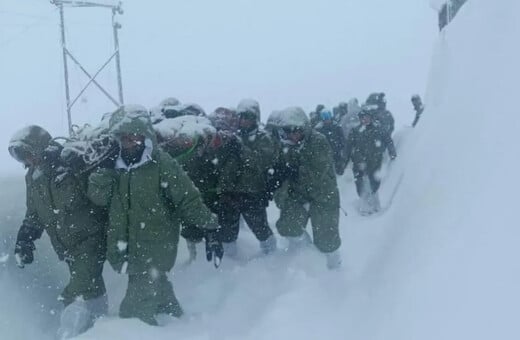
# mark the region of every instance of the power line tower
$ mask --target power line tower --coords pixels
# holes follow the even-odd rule
[[[58,7],[60,15],[61,39],[65,85],[65,94],[69,134],[73,134],[72,113],[72,109],[74,105],[90,85],[94,85],[117,107],[124,105],[120,58],[118,30],[122,27],[117,21],[115,16],[123,14],[122,6],[121,2],[111,1],[98,1],[51,0],[52,4]],[[111,10],[112,14],[112,25],[113,31],[114,49],[112,54],[106,61],[93,75],[86,70],[67,48],[65,30],[64,7],[89,8],[102,8]],[[96,81],[96,78],[106,66],[110,64],[115,58],[115,65],[116,63],[118,91],[118,101]],[[71,101],[69,82],[69,76],[68,61],[69,59],[73,61],[89,79],[87,83],[79,93]]]

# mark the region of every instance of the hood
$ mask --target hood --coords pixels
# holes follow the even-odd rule
[[[310,127],[310,122],[305,112],[302,108],[298,107],[289,107],[275,114],[275,117],[278,121],[279,127],[298,127],[306,129]]]
[[[12,136],[8,148],[11,155],[16,159],[20,161],[20,156],[24,153],[29,153],[36,156],[42,156],[46,148],[51,144],[52,138],[50,134],[46,130],[39,126],[35,125],[31,125],[20,130]]]
[[[260,108],[259,104],[256,100],[252,99],[245,99],[241,100],[237,107],[237,112],[238,116],[239,116],[244,113],[249,113],[254,115],[256,119],[257,122],[260,122]]]
[[[275,114],[275,117],[277,120],[278,127],[282,128],[286,127],[299,128],[303,129],[304,133],[304,139],[311,135],[312,129],[309,119],[303,109],[299,107],[289,107]]]
[[[125,105],[115,111],[110,119],[109,126],[110,132],[118,141],[121,134],[134,134],[143,136],[150,140],[155,146],[157,143],[156,135],[152,125],[151,118],[147,111],[143,106],[135,105]]]

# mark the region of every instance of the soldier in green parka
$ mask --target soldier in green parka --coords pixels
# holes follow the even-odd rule
[[[266,210],[270,197],[267,186],[268,176],[274,164],[274,146],[270,136],[260,128],[260,108],[257,101],[250,99],[244,99],[237,105],[238,125],[238,130],[235,135],[229,135],[221,150],[218,164],[219,178],[219,223],[222,227],[221,236],[226,254],[232,257],[238,257],[237,241],[239,230],[240,216],[242,216],[260,243],[261,250],[265,255],[274,252],[277,246],[277,241],[268,223]]]
[[[308,235],[305,230],[309,218],[312,225],[314,243],[318,250],[326,255],[327,265],[330,269],[338,268],[341,264],[339,249],[341,242],[338,228],[340,203],[332,153],[329,143],[324,136],[310,127],[310,123],[305,113],[301,108],[293,107],[284,110],[278,113],[278,134],[282,142],[281,163],[288,167],[285,171],[287,184],[285,188],[286,194],[278,197],[278,203],[281,213],[276,225],[280,235],[285,236],[289,241],[289,248],[296,249],[309,242]]]
[[[217,170],[218,158],[213,142],[217,137],[217,132],[208,118],[198,116],[188,115],[170,119],[166,119],[154,125],[160,147],[169,154],[180,164],[199,191],[202,197],[203,202],[214,214],[218,214],[218,196],[217,192],[218,180],[218,174]],[[196,244],[202,241],[204,236],[204,231],[196,226],[191,224],[183,223],[182,225],[181,236],[186,239],[190,257],[189,262],[195,260],[196,256]]]
[[[107,258],[115,271],[129,275],[127,292],[120,306],[120,316],[124,318],[135,317],[151,325],[157,325],[156,315],[163,313],[178,317],[184,313],[174,294],[173,288],[167,277],[167,273],[173,268],[176,259],[181,223],[188,223],[205,230],[206,252],[208,261],[214,260],[217,266],[223,254],[222,246],[217,236],[218,229],[217,219],[202,202],[200,194],[184,171],[172,157],[158,147],[150,119],[145,108],[138,106],[124,106],[113,114],[110,121],[110,131],[120,145],[120,153],[115,165],[115,169],[103,169],[91,175],[89,181],[89,195],[94,202],[101,206],[109,206],[109,226],[107,234]]]
[[[20,130],[10,141],[9,150],[11,155],[28,169],[26,176],[26,214],[18,233],[15,249],[15,256],[18,266],[22,268],[33,261],[34,242],[39,239],[46,230],[52,245],[60,260],[65,261],[69,268],[70,280],[60,297],[66,307],[62,312],[58,338],[73,337],[83,332],[91,326],[96,318],[107,312],[107,302],[105,286],[102,276],[102,272],[106,249],[105,228],[107,220],[105,212],[91,203],[87,198],[86,186],[87,177],[71,171],[61,160],[60,155],[63,147],[52,140],[51,135],[41,127],[32,125]]]

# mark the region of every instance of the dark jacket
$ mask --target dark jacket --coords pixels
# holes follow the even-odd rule
[[[362,125],[352,130],[352,131],[347,142],[346,151],[347,162],[352,159],[355,169],[363,169],[369,172],[375,172],[382,166],[383,154],[387,149],[391,158],[396,158],[396,152],[393,141],[389,133],[376,123],[373,123],[368,125]]]
[[[226,159],[225,164],[220,164],[220,159],[218,164],[219,174],[219,191],[222,193],[266,193],[267,187],[268,175],[274,164],[276,155],[275,148],[270,136],[264,130],[256,129],[250,133],[238,135],[236,141],[227,145],[223,152],[227,154],[221,157]]]
[[[89,252],[98,252],[97,248],[91,246],[93,238],[99,244],[104,243],[107,217],[103,209],[97,207],[88,200],[86,193],[86,177],[78,177],[62,165],[59,158],[60,148],[56,146],[57,149],[53,151],[53,155],[48,154],[43,164],[37,167],[31,167],[25,177],[27,190],[27,211],[19,234],[31,234],[30,240],[38,239],[45,230],[49,236],[52,246],[62,261],[65,257],[84,256],[89,256]]]
[[[335,168],[336,174],[342,174],[344,170],[345,156],[345,151],[346,139],[344,135],[343,130],[340,126],[334,123],[329,124],[325,124],[321,122],[316,126],[316,130],[325,136],[329,143],[331,148],[334,161]]]

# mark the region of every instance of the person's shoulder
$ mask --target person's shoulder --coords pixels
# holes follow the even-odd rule
[[[161,168],[162,169],[179,169],[182,167],[181,166],[177,160],[173,158],[170,154],[163,150],[158,150],[156,154],[155,161]]]
[[[327,137],[321,132],[316,130],[312,130],[311,135],[311,140],[312,142],[317,144],[320,143],[328,143]]]

